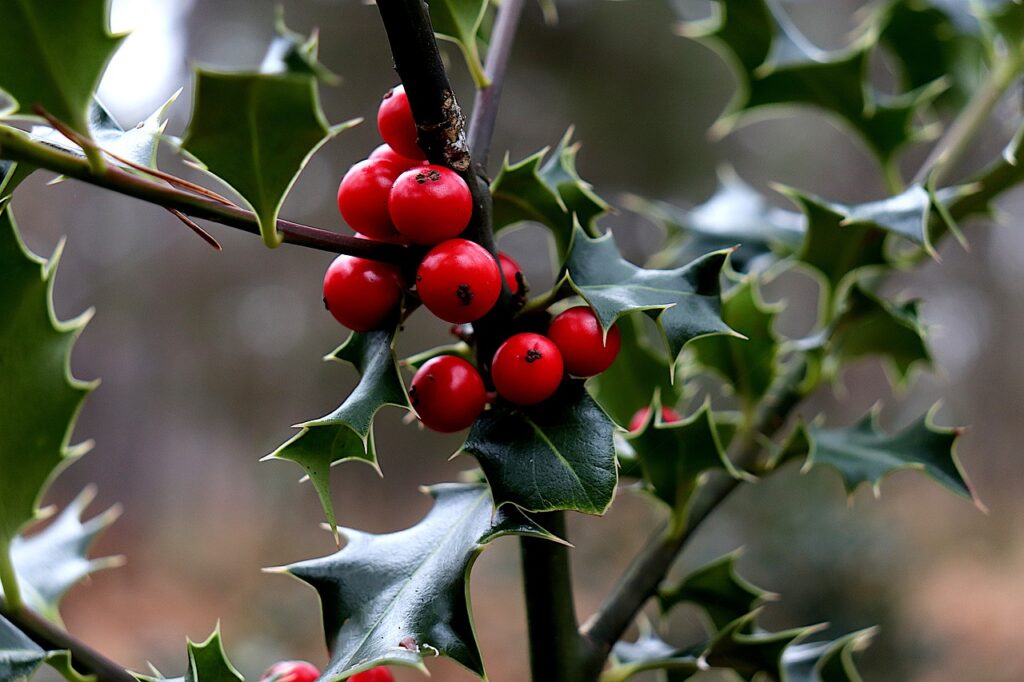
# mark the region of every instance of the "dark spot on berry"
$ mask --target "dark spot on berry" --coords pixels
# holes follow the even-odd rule
[[[330,310],[328,302],[326,297],[323,297],[323,302],[325,309],[329,311]]]
[[[539,360],[544,356],[538,350],[530,348],[527,352],[525,356],[526,363],[532,363]]]
[[[474,294],[472,290],[471,285],[463,283],[458,286],[456,291],[456,295],[464,306],[469,306],[474,298]]]
[[[392,88],[387,91],[383,97],[384,100],[388,99],[394,95],[394,88]]]
[[[431,170],[427,172],[419,172],[416,176],[416,182],[419,184],[423,184],[428,181],[435,182],[441,179],[441,174],[436,170]]]
[[[415,407],[418,403],[417,391],[415,386],[410,386],[408,393],[410,400],[411,405]]]

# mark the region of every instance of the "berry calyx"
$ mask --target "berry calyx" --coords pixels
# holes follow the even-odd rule
[[[305,661],[294,660],[290,661],[281,661],[274,664],[259,678],[259,682],[313,682],[320,676],[320,672],[315,666]]]
[[[354,231],[376,239],[387,240],[401,236],[393,225],[388,208],[388,201],[392,187],[403,169],[394,163],[383,159],[367,159],[352,166],[342,179],[338,189],[337,200],[339,210],[344,220]]]
[[[428,164],[426,160],[407,157],[400,154],[389,145],[386,143],[380,145],[371,152],[368,158],[372,160],[383,160],[391,163],[397,167],[402,171],[415,167]]]
[[[499,251],[498,256],[499,262],[506,285],[513,295],[524,295],[528,289],[520,265],[507,254]],[[523,291],[519,291],[521,279]]]
[[[406,157],[425,160],[426,156],[417,143],[417,129],[408,99],[403,85],[399,85],[386,93],[379,107],[377,120],[378,124],[378,129],[383,140],[398,153]]]
[[[404,172],[393,182],[388,199],[388,208],[391,220],[398,232],[417,244],[432,245],[457,236],[465,230],[472,216],[473,204],[468,184],[456,173],[445,166],[427,165],[415,167]]]
[[[605,338],[599,319],[588,306],[577,306],[568,309],[558,315],[551,321],[548,331],[548,336],[560,350],[567,372],[572,375],[582,377],[594,376],[604,371],[614,362],[621,345],[621,336],[617,326],[612,326]]]
[[[398,268],[393,265],[347,255],[339,255],[326,270],[323,285],[323,298],[325,306],[340,323],[353,331],[364,332],[385,327],[393,318],[402,295],[401,278]]]
[[[497,263],[488,251],[478,244],[464,239],[451,239],[436,246],[427,253],[417,270],[416,283],[418,294],[424,305],[435,315],[445,321],[457,324],[472,322],[484,316],[497,302],[501,289],[501,274]]]
[[[349,682],[394,682],[394,677],[388,668],[384,667],[377,667],[372,669],[355,675],[349,678]]]
[[[484,408],[486,401],[486,391],[483,381],[475,367],[462,358],[451,355],[444,355],[429,360],[415,374],[410,386],[409,393],[412,405],[424,425],[432,430],[444,433],[459,431],[469,427]]]
[[[563,359],[557,347],[550,339],[539,334],[526,332],[511,336],[499,347],[494,356],[491,369],[493,383],[498,394],[510,402],[520,405],[531,405],[539,403],[551,396],[560,385],[564,374]]]
[[[630,432],[639,431],[647,421],[650,415],[650,407],[644,407],[637,411],[629,421],[628,428]],[[669,407],[661,407],[661,414],[662,422],[669,423],[682,420],[682,416],[675,410]]]

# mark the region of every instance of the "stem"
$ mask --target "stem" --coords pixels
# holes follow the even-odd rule
[[[520,541],[532,682],[582,682],[588,678],[582,676],[581,662],[585,654],[585,643],[578,633],[567,546],[547,540],[523,537]],[[567,538],[564,512],[550,512],[535,517],[540,524],[560,538]]]
[[[0,586],[3,590],[3,595],[11,610],[16,611],[24,610],[25,607],[21,593],[20,585],[12,563],[9,545],[5,543],[0,545]]]
[[[934,147],[914,178],[914,184],[924,183],[932,174],[932,181],[938,186],[942,179],[957,163],[968,149],[976,135],[989,118],[993,110],[1005,92],[1013,83],[1024,65],[1024,51],[1020,51],[1014,55],[998,62],[986,81],[972,97],[966,108],[958,115],[945,134]]]
[[[469,128],[469,145],[475,164],[481,169],[486,168],[508,64],[512,46],[524,5],[524,0],[503,0],[497,11],[485,67],[485,73],[490,82],[490,86],[479,90],[476,95]]]
[[[0,157],[45,169],[157,205],[176,210],[188,216],[212,221],[254,234],[259,234],[259,225],[255,214],[239,207],[226,205],[217,201],[140,177],[109,165],[100,173],[95,172],[86,159],[70,155],[32,141],[21,131],[5,126],[0,126]],[[277,225],[286,243],[337,253],[342,253],[385,262],[403,263],[409,259],[405,247],[345,236],[337,233],[284,220],[278,220]]]
[[[653,596],[677,557],[704,522],[740,485],[741,479],[714,479],[706,486],[691,508],[687,524],[676,533],[667,525],[658,530],[630,566],[597,612],[582,628],[583,635],[593,644],[592,655],[586,662],[592,678],[597,676],[614,643],[618,640],[647,600]],[[729,449],[729,456],[740,469],[754,468],[763,451],[761,440],[778,433],[808,391],[801,387],[807,367],[802,356],[778,382],[772,392],[762,403],[752,428],[738,434]]]
[[[32,640],[48,651],[65,650],[71,652],[72,662],[78,670],[97,676],[98,682],[137,682],[134,676],[122,666],[37,614],[26,608],[16,609],[10,608],[0,599],[0,613],[8,619]]]

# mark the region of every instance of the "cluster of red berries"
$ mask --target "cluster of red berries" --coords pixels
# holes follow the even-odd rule
[[[314,682],[320,677],[320,671],[313,665],[305,661],[281,661],[271,666],[261,677],[259,682]],[[349,678],[349,682],[394,682],[394,677],[386,667],[378,667],[362,673],[357,674]]]
[[[378,110],[378,129],[385,143],[347,172],[338,189],[338,204],[342,217],[362,237],[374,240],[432,247],[420,261],[415,277],[415,291],[424,306],[440,319],[460,326],[480,319],[491,310],[501,296],[502,282],[522,301],[527,290],[519,265],[504,253],[497,260],[478,243],[457,237],[467,228],[473,212],[473,199],[465,180],[449,168],[429,164],[417,142],[417,130],[405,90],[400,85],[386,95]],[[567,374],[584,378],[603,372],[613,362],[621,343],[615,326],[606,332],[588,306],[568,309],[553,319],[546,335],[525,332],[511,336],[496,350],[490,367],[495,393],[516,405],[535,405],[552,396]],[[384,328],[396,321],[398,306],[407,285],[398,266],[342,254],[330,265],[324,279],[324,303],[336,319],[350,329],[362,332]],[[476,367],[459,357],[448,355],[431,359],[418,370],[409,386],[412,404],[424,425],[436,431],[451,432],[468,428],[484,408],[489,398],[484,382]]]

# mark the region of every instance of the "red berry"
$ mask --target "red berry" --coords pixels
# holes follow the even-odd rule
[[[404,171],[394,182],[387,202],[392,223],[399,232],[417,244],[432,245],[457,236],[465,230],[472,215],[473,205],[471,194],[465,181],[452,170],[442,166],[427,165]]]
[[[384,141],[397,152],[403,156],[415,159],[425,159],[426,155],[417,143],[417,130],[408,99],[403,86],[399,85],[386,93],[379,107],[377,121],[380,134]]]
[[[504,252],[499,252],[498,255],[499,262],[505,282],[511,293],[514,295],[518,293],[519,285],[517,275],[522,276],[522,270],[518,263]],[[525,279],[523,279],[524,290],[522,293],[526,292]]]
[[[314,682],[320,675],[320,671],[313,665],[305,661],[293,660],[295,661],[283,661],[273,664],[263,675],[260,679],[260,682],[274,680],[274,682]]]
[[[400,236],[392,223],[388,209],[388,200],[392,186],[403,169],[391,162],[380,159],[367,159],[352,166],[342,179],[338,190],[337,199],[339,211],[346,222],[355,231],[374,238],[387,239]]]
[[[560,350],[568,373],[575,376],[586,377],[597,375],[604,371],[613,363],[621,345],[620,331],[613,325],[605,338],[599,320],[588,306],[577,306],[566,310],[552,319],[548,331],[548,336]]]
[[[349,678],[349,682],[394,682],[394,677],[387,667],[377,667],[372,669],[355,675]]]
[[[521,405],[532,405],[547,399],[556,391],[562,380],[564,371],[562,356],[553,342],[545,336],[533,333],[520,333],[509,338],[497,349],[492,362],[492,377],[497,393],[509,401]]]
[[[355,331],[363,332],[381,328],[388,322],[397,308],[402,294],[401,279],[398,268],[393,265],[341,254],[331,263],[324,277],[323,292],[325,306],[341,324]]]
[[[629,422],[628,429],[632,432],[640,430],[648,420],[650,413],[650,407],[644,407],[635,413]],[[682,420],[682,416],[676,411],[669,407],[662,407],[661,412],[663,423],[669,423]]]
[[[484,316],[497,302],[501,289],[501,276],[499,268],[493,257],[482,246],[464,239],[451,239],[436,246],[428,252],[419,266],[416,279],[419,296],[424,305],[435,315],[445,321],[457,324],[472,322]]]
[[[427,361],[414,375],[409,392],[412,404],[423,424],[432,430],[447,433],[458,431],[469,427],[484,408],[486,401],[486,389],[478,372],[467,360],[451,355],[443,355]]]
[[[416,159],[407,157],[400,154],[387,144],[385,143],[380,145],[367,157],[372,160],[382,160],[390,162],[402,171],[415,167],[428,164],[427,160]]]

